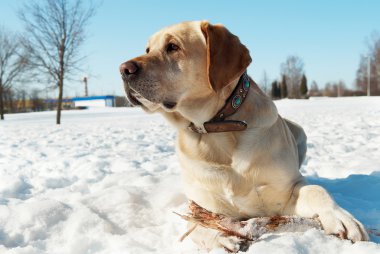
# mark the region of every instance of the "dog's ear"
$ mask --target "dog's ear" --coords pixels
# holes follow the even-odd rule
[[[222,25],[212,25],[205,21],[201,22],[201,30],[206,39],[207,49],[207,63],[209,82],[215,92],[219,91],[224,87],[242,75],[252,60],[249,54],[249,50],[240,42],[239,38],[231,33]]]

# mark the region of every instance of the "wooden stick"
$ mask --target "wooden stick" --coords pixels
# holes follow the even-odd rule
[[[198,224],[193,223],[195,224],[183,235],[181,237],[179,240],[181,242],[189,235],[193,232],[198,225]]]
[[[178,215],[183,219],[196,224],[181,237],[181,241],[191,234],[197,225],[217,230],[228,236],[235,236],[245,241],[255,241],[260,238],[263,234],[277,232],[303,232],[311,228],[321,229],[320,222],[315,218],[304,218],[293,216],[281,216],[263,217],[253,218],[245,221],[241,221],[219,214],[213,213],[201,207],[191,200],[189,204],[190,212],[188,215],[183,215],[176,213]]]

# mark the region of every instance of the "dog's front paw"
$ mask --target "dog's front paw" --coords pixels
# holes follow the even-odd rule
[[[251,242],[244,240],[234,236],[228,236],[215,229],[205,228],[201,226],[197,226],[192,232],[190,236],[196,244],[203,249],[210,251],[217,248],[223,248],[229,252],[235,253],[239,251],[246,251],[251,243]],[[189,223],[189,228],[193,227],[193,223]]]
[[[225,236],[222,235],[218,236],[218,241],[220,245],[220,247],[222,247],[228,251],[229,252],[236,253],[239,251],[247,251],[249,247],[250,243],[249,241],[243,240],[237,237],[233,236]]]
[[[349,213],[343,209],[339,207],[335,207],[334,209],[330,209],[319,214],[319,218],[321,222],[323,228],[327,234],[335,235],[343,239],[348,239],[354,242],[359,241],[368,241],[369,239],[368,235],[365,229],[362,224],[358,221]]]

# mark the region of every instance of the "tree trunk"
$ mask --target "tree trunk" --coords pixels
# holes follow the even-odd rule
[[[62,105],[63,89],[63,78],[61,78],[61,80],[59,82],[59,92],[57,106],[57,111],[56,124],[60,124],[61,122],[61,115]]]
[[[62,101],[63,93],[64,73],[65,72],[64,65],[64,60],[65,48],[65,44],[66,36],[64,36],[61,40],[59,51],[59,61],[60,69],[58,81],[59,89],[58,101],[57,110],[57,115],[56,124],[60,124],[61,123],[61,119]]]
[[[3,89],[1,83],[0,86],[0,120],[4,120],[4,108],[3,93]]]

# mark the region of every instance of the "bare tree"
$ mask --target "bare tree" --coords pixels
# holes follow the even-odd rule
[[[325,88],[323,92],[323,96],[334,97],[338,97],[345,96],[347,90],[344,81],[340,80],[336,82],[330,82],[326,83]]]
[[[0,119],[4,121],[4,98],[5,94],[20,78],[24,73],[26,67],[27,59],[25,55],[23,55],[22,47],[20,45],[19,37],[15,34],[0,27]]]
[[[286,76],[286,81],[288,88],[288,97],[291,98],[300,98],[300,86],[302,77],[304,73],[304,64],[302,60],[298,57],[296,56],[289,56],[284,63],[281,64],[281,74]]]
[[[337,95],[338,97],[345,96],[346,86],[343,80],[339,80],[336,85],[337,93]]]
[[[269,84],[270,82],[267,74],[265,70],[264,69],[262,79],[260,83],[260,86],[262,90],[263,90],[265,94],[269,94],[268,93],[269,88],[268,90]]]
[[[58,87],[58,101],[56,123],[60,125],[64,82],[73,76],[77,74],[80,69],[79,65],[84,58],[80,53],[81,46],[85,40],[85,29],[90,19],[95,13],[95,4],[85,5],[83,0],[41,0],[26,3],[24,7],[20,10],[19,15],[25,26],[26,32],[23,42],[30,54],[30,64],[40,72],[44,73],[47,80],[52,80]]]
[[[309,91],[309,95],[312,96],[322,96],[322,92],[320,91],[317,83],[315,83],[317,82],[313,80],[311,83],[310,89]]]
[[[359,67],[356,74],[356,87],[363,91],[367,91],[368,81],[368,65],[369,63],[370,75],[370,91],[371,95],[380,95],[380,34],[374,33],[371,40],[368,45],[368,54],[361,56],[360,60]]]
[[[42,111],[44,108],[44,104],[43,100],[40,95],[41,94],[41,90],[35,88],[30,91],[29,101],[30,99],[31,109],[33,111]]]

